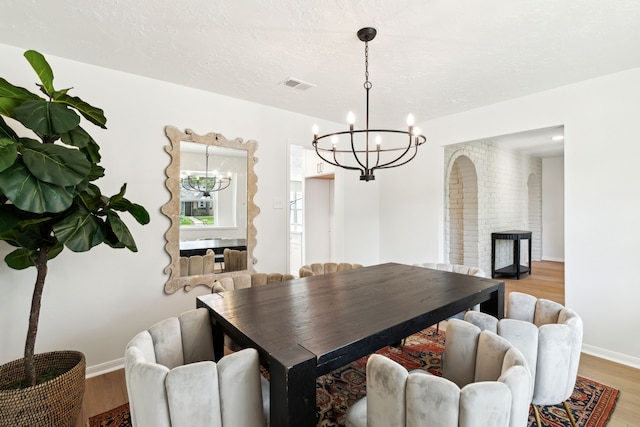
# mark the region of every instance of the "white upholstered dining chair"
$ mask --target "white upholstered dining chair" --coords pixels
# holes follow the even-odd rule
[[[306,277],[344,271],[363,267],[363,265],[355,263],[345,263],[327,262],[325,263],[314,263],[307,265],[303,265],[299,270],[299,275],[302,279],[302,277]]]
[[[417,427],[421,426],[494,427],[523,427],[527,425],[530,390],[530,375],[524,358],[520,352],[506,340],[491,332],[481,331],[478,327],[458,319],[453,319],[448,323],[443,358],[443,377],[434,376],[419,370],[408,372],[399,364],[381,355],[371,355],[367,363],[366,374],[367,396],[348,409],[346,427],[383,427],[396,426]]]
[[[474,324],[484,330],[492,331],[505,338],[521,351],[527,360],[532,376],[531,402],[533,405],[537,426],[541,427],[537,406],[563,404],[572,425],[576,426],[575,420],[567,404],[567,400],[571,395],[575,387],[582,343],[583,325],[581,317],[574,311],[558,303],[519,292],[511,292],[508,297],[506,318],[499,320],[487,314],[478,312],[466,312],[465,320]]]
[[[225,356],[216,363],[214,359],[211,324],[208,311],[202,308],[187,312],[178,317],[169,318],[136,335],[128,344],[125,351],[125,377],[133,427],[258,427],[267,425],[269,417],[269,384],[260,374],[258,356],[256,349],[247,349]]]
[[[423,263],[413,264],[416,266],[444,271],[452,272],[460,274],[464,274],[477,277],[481,277],[486,278],[487,276],[485,272],[480,268],[464,265],[459,264],[439,263]],[[456,318],[463,319],[465,311],[455,315]],[[467,308],[479,311],[481,306],[477,305],[476,306]],[[438,334],[439,332],[439,321],[436,327]]]

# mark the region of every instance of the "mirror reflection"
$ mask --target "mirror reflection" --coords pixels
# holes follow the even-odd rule
[[[167,187],[173,197],[161,210],[173,221],[167,234],[167,249],[172,259],[171,265],[164,270],[172,275],[164,288],[169,294],[183,286],[186,291],[199,284],[212,286],[216,278],[253,270],[252,250],[255,243],[255,229],[253,225],[253,218],[259,210],[253,203],[257,180],[253,171],[255,141],[244,142],[240,139],[229,141],[219,134],[198,135],[189,130],[183,133],[170,126],[165,129],[173,145],[165,150],[172,156],[172,163],[167,169]]]
[[[246,268],[247,180],[247,151],[184,141],[180,141],[181,158],[180,163],[180,256],[189,258],[214,254],[202,260],[198,259],[181,260],[180,273],[182,277],[210,273],[217,273],[241,270]],[[224,259],[224,249],[229,249],[242,251],[240,263],[245,267]]]

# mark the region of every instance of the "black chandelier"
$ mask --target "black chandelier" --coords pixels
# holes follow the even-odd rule
[[[182,185],[185,190],[198,192],[200,198],[210,198],[212,193],[226,189],[231,184],[231,178],[230,173],[228,176],[216,175],[215,173],[211,176],[209,176],[209,169],[208,165],[209,161],[209,147],[207,144],[205,154],[205,176],[197,175],[187,175],[182,181]]]
[[[407,118],[408,130],[369,129],[369,94],[372,84],[369,80],[368,61],[368,42],[374,39],[377,33],[376,29],[369,27],[360,29],[357,33],[358,38],[365,43],[365,78],[364,87],[366,91],[366,129],[354,130],[355,117],[351,110],[347,117],[349,130],[318,136],[319,130],[317,125],[313,126],[314,139],[312,143],[319,157],[326,162],[345,169],[360,171],[360,180],[368,181],[375,180],[374,171],[378,169],[392,168],[406,164],[416,156],[418,147],[426,142],[425,136],[420,133],[420,129],[414,126],[414,117],[410,113]],[[341,163],[345,153],[351,153],[355,159],[348,163]],[[383,135],[393,142],[391,146],[388,141],[381,140]],[[351,144],[347,149],[338,147]],[[374,147],[370,137],[374,137],[375,147]],[[348,141],[341,144],[341,138]]]

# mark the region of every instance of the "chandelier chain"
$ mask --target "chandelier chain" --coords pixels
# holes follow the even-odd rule
[[[365,42],[365,79],[364,88],[367,89],[371,89],[372,85],[373,84],[369,81],[368,60],[368,42]]]

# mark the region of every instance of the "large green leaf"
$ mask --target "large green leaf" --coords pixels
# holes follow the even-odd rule
[[[104,241],[104,233],[102,221],[83,207],[81,207],[70,215],[53,226],[54,233],[57,239],[67,247],[75,252],[83,252],[88,250]]]
[[[101,161],[101,156],[99,153],[100,148],[96,142],[92,139],[87,145],[86,147],[80,149],[87,157],[92,163],[97,164]]]
[[[19,159],[10,167],[0,173],[0,189],[5,196],[17,207],[22,210],[35,213],[39,213],[52,212],[50,213],[62,212],[72,204],[74,195],[74,187],[67,187],[59,186],[41,181],[31,174]]]
[[[143,225],[150,223],[150,217],[148,212],[143,206],[130,202],[128,199],[124,198],[111,204],[112,208],[119,211],[127,211],[135,218],[137,222]]]
[[[20,270],[30,267],[35,265],[34,260],[36,256],[36,252],[25,248],[19,248],[6,255],[4,259],[8,266],[13,269]]]
[[[72,110],[66,107],[65,105],[43,100],[31,100],[23,102],[19,107],[14,109],[15,118],[28,128],[38,133],[45,135],[58,135],[66,133],[77,127],[80,122],[80,116]]]
[[[84,117],[92,123],[106,130],[106,122],[107,120],[102,109],[94,107],[77,97],[71,97],[65,93],[61,93],[56,96],[55,101],[61,103],[68,105],[78,110],[82,115]]]
[[[22,227],[18,230],[17,235],[16,242],[22,247],[33,250],[47,246],[49,247],[53,245],[57,242],[54,236],[52,236],[51,224],[48,222],[40,222],[38,223],[33,223],[27,226]]]
[[[52,95],[54,93],[53,82],[53,72],[50,66],[43,55],[33,50],[28,50],[23,54],[39,77],[45,91],[48,95]]]
[[[24,101],[10,98],[4,98],[0,97],[0,115],[3,115],[14,118],[14,112],[15,108],[19,106],[22,102]]]
[[[89,181],[93,181],[100,178],[105,176],[105,170],[103,167],[96,165],[92,165],[91,170],[88,177]]]
[[[133,252],[137,252],[137,247],[135,243],[134,239],[125,223],[121,220],[117,213],[109,210],[105,213],[107,213],[107,224],[110,228],[114,235],[117,237],[118,241]]]
[[[109,204],[111,205],[120,201],[124,199],[124,195],[126,194],[126,189],[127,185],[126,183],[122,185],[120,190],[119,193],[109,198]]]
[[[31,250],[24,248],[19,248],[10,253],[5,257],[5,261],[10,268],[19,270],[27,268],[31,266],[35,266],[35,261],[37,258],[37,250]],[[49,249],[47,256],[48,260],[51,260],[61,253],[64,248],[62,244],[57,243],[57,244]]]
[[[8,138],[4,138],[0,137],[0,171],[2,171],[13,165],[13,164],[17,158],[18,151],[17,150],[17,145],[14,140]]]
[[[92,139],[91,137],[82,127],[78,126],[67,133],[61,135],[61,139],[63,143],[80,148],[86,147]]]
[[[52,144],[42,144],[33,140],[23,140],[22,158],[24,163],[32,174],[42,181],[62,186],[73,186],[78,184],[84,180],[88,175],[91,169],[91,164],[79,150],[58,145]]]
[[[4,119],[0,116],[0,138],[6,138],[11,139],[15,141],[18,141],[19,137],[18,136],[12,128],[6,123]]]
[[[14,118],[14,109],[27,100],[38,100],[42,98],[24,88],[15,86],[11,84],[4,79],[0,77],[0,114]]]

